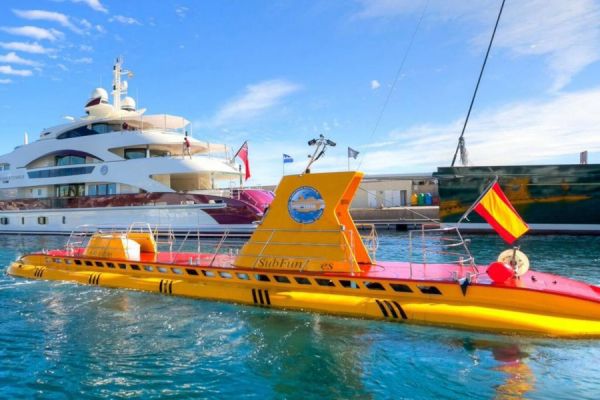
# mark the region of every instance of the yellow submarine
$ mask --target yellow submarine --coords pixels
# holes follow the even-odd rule
[[[156,236],[148,229],[131,229],[125,232],[96,232],[80,243],[70,241],[65,249],[45,251],[23,255],[8,267],[8,274],[23,278],[69,281],[112,288],[124,288],[282,309],[320,312],[342,316],[519,334],[580,338],[600,337],[600,287],[556,275],[528,270],[526,256],[515,250],[505,252],[502,259],[487,266],[477,266],[468,252],[448,263],[441,263],[422,252],[416,262],[412,254],[422,247],[427,229],[417,233],[410,243],[411,260],[403,262],[376,261],[349,214],[349,207],[364,174],[357,172],[306,173],[285,176],[277,187],[275,198],[259,226],[238,251],[225,250],[227,240],[223,237],[212,252],[194,251],[158,251]],[[430,240],[448,250],[446,254],[455,254],[453,248],[463,243],[459,234],[456,243],[438,235]],[[319,207],[306,208],[293,206],[308,199]]]

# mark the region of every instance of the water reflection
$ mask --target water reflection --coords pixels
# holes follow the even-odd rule
[[[249,342],[253,344],[253,353],[247,362],[250,369],[270,382],[274,398],[301,398],[305,396],[298,389],[298,382],[303,382],[307,385],[304,389],[310,391],[315,398],[354,398],[358,396],[366,397],[368,392],[363,385],[364,372],[361,367],[361,361],[370,350],[370,346],[361,338],[368,332],[363,323],[320,315],[273,311],[266,311],[262,313],[251,313],[246,318],[252,333]]]
[[[535,389],[535,374],[525,360],[530,356],[527,352],[523,351],[519,345],[515,343],[497,341],[481,339],[466,338],[463,342],[463,347],[471,356],[475,363],[479,363],[479,357],[478,352],[489,352],[497,363],[493,370],[501,372],[505,375],[505,380],[494,386],[495,392],[495,399],[518,399],[523,397]]]

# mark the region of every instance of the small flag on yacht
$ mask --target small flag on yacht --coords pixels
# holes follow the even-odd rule
[[[506,196],[497,182],[494,182],[486,192],[482,195],[480,199],[473,208],[482,218],[487,221],[507,243],[511,244],[530,229],[519,215]]]
[[[357,158],[359,151],[357,151],[349,147],[348,148],[348,158],[358,159]]]
[[[244,143],[237,152],[233,158],[238,157],[243,161],[245,169],[245,180],[249,179],[251,177],[249,164],[248,151],[248,145],[246,140]]]
[[[283,161],[284,165],[286,163],[293,163],[294,160],[293,159],[290,155],[286,154],[283,154]]]

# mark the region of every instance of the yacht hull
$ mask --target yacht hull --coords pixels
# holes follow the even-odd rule
[[[164,233],[171,232],[176,234],[199,233],[205,234],[226,232],[242,234],[250,234],[256,226],[252,221],[260,218],[255,215],[247,215],[228,210],[225,203],[215,204],[159,205],[116,207],[73,208],[56,209],[11,210],[2,210],[0,214],[6,219],[6,224],[0,223],[0,233],[11,234],[69,234],[73,231],[86,225],[101,228],[105,227],[126,229],[133,223],[142,221],[156,227]]]

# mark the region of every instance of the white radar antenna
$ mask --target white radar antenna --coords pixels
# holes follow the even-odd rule
[[[122,74],[124,74],[129,78],[133,78],[133,72],[126,70],[122,69],[123,60],[122,57],[118,57],[115,62],[113,69],[113,89],[112,87],[113,103],[115,110],[120,110],[121,108],[122,95],[127,94],[128,85],[127,81],[121,79]]]

